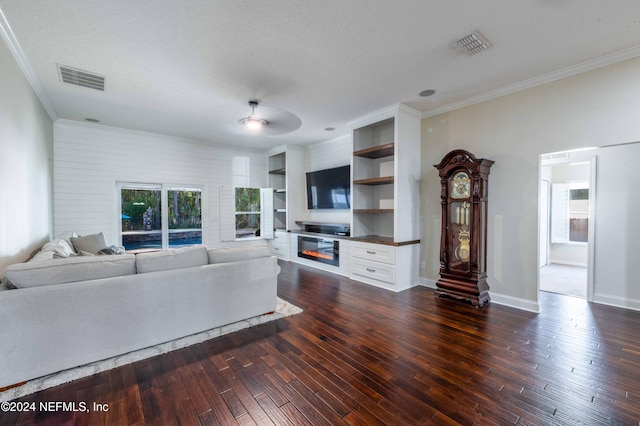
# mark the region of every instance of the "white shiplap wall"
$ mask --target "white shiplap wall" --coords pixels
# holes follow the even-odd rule
[[[238,185],[262,187],[267,185],[267,153],[240,149],[162,135],[58,119],[54,125],[54,232],[56,236],[71,232],[84,235],[103,231],[109,243],[116,243],[119,214],[116,208],[117,203],[116,182],[163,183],[183,185],[202,185],[205,199],[203,214],[203,243],[211,247],[219,246],[219,187]]]
[[[351,163],[352,152],[351,135],[346,135],[341,137],[306,147],[304,160],[305,166],[305,172],[315,171],[347,165]],[[351,219],[350,214],[350,210],[308,210],[306,207],[306,190],[305,188],[304,201],[306,215],[304,220],[311,221],[339,223],[349,224]],[[305,179],[303,175],[301,184],[306,186]]]

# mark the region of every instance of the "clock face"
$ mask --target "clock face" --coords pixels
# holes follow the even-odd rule
[[[464,172],[457,172],[453,177],[451,181],[451,198],[457,199],[468,198],[470,195],[470,180],[468,174]]]

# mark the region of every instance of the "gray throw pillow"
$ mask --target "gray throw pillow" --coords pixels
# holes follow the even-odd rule
[[[100,250],[99,254],[105,254],[110,255],[115,254],[120,255],[125,254],[125,250],[123,248],[113,245],[109,246]]]
[[[83,251],[96,255],[104,248],[109,247],[104,236],[102,232],[101,233],[89,235],[81,237],[71,237],[71,241],[75,249],[75,251],[79,253]]]

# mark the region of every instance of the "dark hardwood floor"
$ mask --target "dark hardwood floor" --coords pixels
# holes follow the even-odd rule
[[[564,425],[638,425],[640,421],[640,313],[586,302],[582,299],[542,292],[543,313],[535,314],[494,304],[478,309],[457,301],[436,298],[432,290],[420,287],[396,294],[292,263],[282,262],[278,295],[304,309],[303,313],[53,388],[19,400],[29,402],[70,401],[107,404],[108,413],[40,412],[0,413],[1,425],[45,424],[190,425],[204,424],[383,425],[471,424]]]

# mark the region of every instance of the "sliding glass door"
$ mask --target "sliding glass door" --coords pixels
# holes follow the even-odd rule
[[[203,243],[202,234],[202,188],[197,186],[190,186],[186,187],[164,184],[130,183],[118,183],[117,190],[119,197],[119,216],[121,245],[128,251],[135,252],[165,249],[169,247],[178,247]]]

